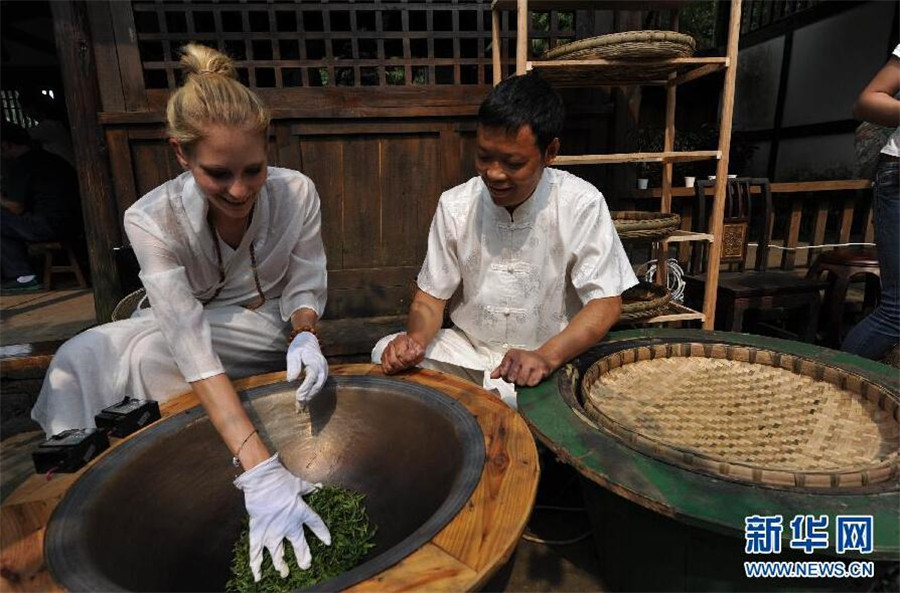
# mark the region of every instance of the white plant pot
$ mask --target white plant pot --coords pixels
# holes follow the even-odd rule
[[[645,178],[638,178],[637,181],[637,188],[643,190],[648,189],[649,183],[649,179]]]

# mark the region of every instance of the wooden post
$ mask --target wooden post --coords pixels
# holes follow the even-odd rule
[[[675,140],[675,116],[677,89],[677,83],[675,79],[678,72],[672,72],[669,77],[666,87],[666,112],[665,119],[664,152],[674,152]],[[670,160],[665,160],[662,169],[661,200],[661,212],[671,213],[672,198],[673,164]],[[667,287],[667,276],[668,242],[660,241],[657,247],[657,283]]]
[[[502,42],[501,37],[500,16],[499,11],[496,7],[492,7],[492,73],[493,85],[497,85],[502,81],[503,77],[501,61],[501,46]]]
[[[719,149],[721,156],[717,166],[717,173],[711,226],[714,239],[710,247],[704,298],[704,318],[703,329],[714,329],[716,301],[723,233],[723,220],[733,114],[741,13],[741,0],[732,0],[727,49],[728,65],[725,71],[725,78],[722,96],[722,113],[720,123]]]
[[[107,149],[97,114],[102,110],[89,28],[86,3],[78,0],[61,0],[50,3],[55,39],[66,98],[67,110],[71,128],[80,190],[97,319],[101,323],[107,321],[120,296],[121,290],[113,250],[121,241],[119,226],[115,212]]]
[[[517,27],[516,50],[516,75],[522,75],[526,73],[526,64],[528,57],[528,30],[529,21],[528,4],[527,0],[517,0]]]

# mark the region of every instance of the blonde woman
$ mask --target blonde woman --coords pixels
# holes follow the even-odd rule
[[[264,547],[268,548],[277,569],[286,577],[282,540],[287,536],[303,569],[312,561],[302,528],[305,523],[327,545],[331,539],[326,526],[301,498],[316,487],[289,473],[268,449],[247,415],[229,378],[282,368],[286,360],[289,381],[306,374],[296,396],[300,405],[317,393],[327,377],[327,364],[318,345],[316,324],[326,302],[326,261],[320,233],[319,199],[313,182],[296,171],[267,166],[268,111],[253,92],[237,81],[234,65],[228,57],[203,45],[190,44],[183,48],[184,85],[172,94],[167,109],[169,142],[185,172],[148,193],[126,211],[123,224],[141,267],[140,276],[152,306],[126,320],[99,326],[68,340],[54,358],[31,416],[51,435],[70,428],[94,426],[94,414],[129,395],[161,401],[192,388],[217,431],[245,472],[234,481],[243,492],[250,521],[250,555],[253,574],[259,580]]]

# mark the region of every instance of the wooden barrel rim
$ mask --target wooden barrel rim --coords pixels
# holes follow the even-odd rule
[[[425,590],[458,591],[477,591],[510,558],[528,521],[537,491],[539,471],[535,442],[524,420],[497,398],[467,381],[435,371],[417,370],[394,376],[395,380],[413,382],[437,388],[458,401],[472,413],[484,433],[486,454],[481,480],[463,510],[429,542],[395,565],[347,590],[352,592]],[[50,515],[71,484],[82,474],[78,473],[56,475],[48,482],[44,476],[32,476],[10,495],[0,509],[0,560],[4,568],[0,575],[0,591],[63,591],[47,570],[43,555],[43,538]],[[163,416],[176,415],[200,403],[192,393],[186,393],[160,405]],[[331,365],[329,372],[333,375],[382,375],[379,367],[366,364]],[[283,381],[285,374],[280,372],[235,381],[235,387],[240,390]],[[124,440],[112,444],[111,450]]]

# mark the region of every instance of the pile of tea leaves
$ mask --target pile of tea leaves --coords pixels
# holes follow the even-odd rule
[[[284,557],[290,572],[286,578],[281,578],[274,566],[269,553],[265,549],[260,582],[254,582],[249,560],[249,518],[245,523],[244,530],[235,546],[231,566],[232,576],[226,584],[226,592],[261,592],[282,593],[308,587],[336,576],[355,567],[375,545],[372,541],[376,532],[365,511],[364,495],[336,486],[325,486],[303,498],[322,519],[331,532],[332,544],[326,547],[309,529],[304,529],[312,557],[311,566],[306,570],[299,569],[290,541],[284,540]]]

